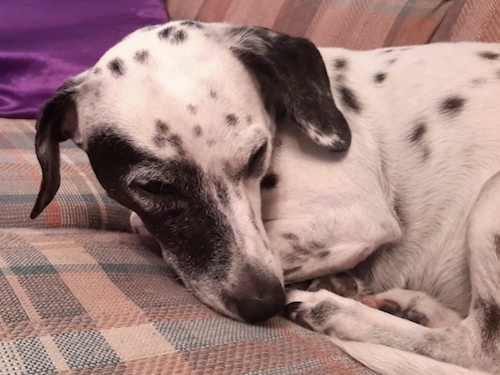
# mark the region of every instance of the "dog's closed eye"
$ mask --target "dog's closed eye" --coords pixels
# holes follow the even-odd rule
[[[266,156],[267,150],[267,141],[257,149],[250,157],[247,165],[246,174],[249,177],[258,177],[264,173],[264,164]]]
[[[153,195],[167,197],[175,195],[179,195],[179,191],[172,185],[163,181],[153,180],[152,181],[142,182],[136,182],[132,183],[130,187],[134,190],[139,193],[143,193]]]

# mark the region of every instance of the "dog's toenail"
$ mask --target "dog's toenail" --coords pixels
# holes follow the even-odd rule
[[[284,315],[288,317],[293,313],[300,307],[301,303],[302,302],[292,302],[284,307]]]

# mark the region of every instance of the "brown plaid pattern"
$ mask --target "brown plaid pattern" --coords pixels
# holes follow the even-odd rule
[[[108,198],[95,177],[85,153],[68,141],[61,144],[61,186],[54,200],[36,220],[30,220],[29,215],[36,199],[41,180],[41,170],[34,151],[34,138],[35,134],[34,121],[0,119],[0,228],[15,227],[27,227],[50,228],[61,227],[103,229],[129,231],[129,212],[117,203]]]
[[[267,27],[296,36],[304,36],[320,46],[335,46],[356,49],[365,49],[396,45],[423,44],[429,42],[452,4],[452,1],[421,0],[261,0],[244,1],[236,0],[167,0],[167,5],[172,19],[196,19],[209,22],[229,22],[237,24],[256,25]]]
[[[67,229],[48,230],[26,229],[2,229],[0,235],[0,374],[155,374],[196,375],[215,374],[219,375],[252,374],[273,375],[286,374],[372,374],[340,351],[326,337],[315,334],[279,317],[262,324],[252,326],[224,318],[202,304],[178,283],[158,252],[154,248],[146,246],[139,236],[123,233]]]

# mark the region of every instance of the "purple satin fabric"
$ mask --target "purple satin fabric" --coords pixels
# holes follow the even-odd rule
[[[0,117],[15,118],[34,118],[41,107],[66,79],[92,66],[104,52],[132,31],[143,26],[167,22],[168,18],[163,0],[0,0]]]

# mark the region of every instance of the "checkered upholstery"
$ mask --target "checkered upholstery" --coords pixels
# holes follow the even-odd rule
[[[96,178],[89,164],[86,154],[68,141],[61,144],[61,186],[55,199],[37,219],[30,220],[29,215],[36,199],[41,180],[41,170],[34,151],[34,140],[35,134],[34,121],[0,119],[0,228],[15,227],[29,227],[48,228],[61,227],[118,230],[129,231],[129,211],[107,197]]]
[[[3,230],[0,235],[0,374],[168,374],[178,375],[293,374],[370,374],[372,373],[342,353],[324,336],[318,335],[279,317],[262,324],[252,326],[224,318],[202,304],[178,283],[156,249],[138,236],[124,233],[67,229],[47,230],[29,229]]]

